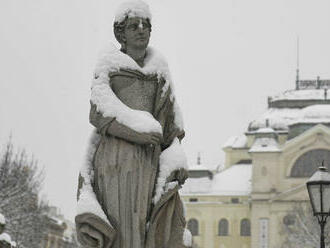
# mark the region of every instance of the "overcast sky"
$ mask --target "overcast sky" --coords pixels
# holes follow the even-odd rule
[[[220,0],[193,0],[148,0],[153,14],[151,45],[161,51],[168,60],[176,88],[177,99],[182,109],[185,122],[186,135],[184,146],[190,163],[196,163],[197,152],[201,152],[202,162],[211,167],[223,163],[224,157],[222,146],[229,137],[245,132],[249,122],[266,110],[267,96],[295,87],[296,41],[300,36],[300,61],[301,79],[330,78],[330,1],[312,0]],[[90,83],[98,51],[108,42],[116,42],[112,30],[114,13],[121,0],[0,0],[0,145],[5,144],[11,132],[16,146],[27,150],[28,154],[34,154],[46,171],[44,191],[51,204],[58,206],[67,217],[73,219],[75,212],[75,198],[78,170],[82,162],[91,126],[88,122]]]

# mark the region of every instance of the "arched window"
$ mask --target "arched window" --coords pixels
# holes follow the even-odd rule
[[[197,220],[195,219],[190,219],[188,222],[187,227],[191,233],[193,237],[194,236],[197,236],[199,233],[199,225]]]
[[[329,169],[330,169],[330,150],[322,149],[316,149],[307,152],[300,156],[296,161],[292,168],[290,177],[311,177],[312,175],[318,168],[321,164],[323,160],[325,161],[324,165]]]
[[[228,227],[229,225],[227,220],[225,219],[221,219],[219,222],[218,231],[218,235],[221,236],[228,236],[228,229],[229,229]]]
[[[248,219],[242,219],[240,225],[240,235],[243,236],[251,236],[251,227],[250,220]]]

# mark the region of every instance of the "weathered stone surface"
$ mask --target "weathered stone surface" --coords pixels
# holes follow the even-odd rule
[[[92,163],[94,172],[93,177],[93,189],[97,199],[112,226],[111,228],[103,221],[92,215],[81,215],[76,217],[78,237],[87,237],[80,240],[86,247],[117,248],[180,248],[186,247],[183,243],[183,236],[185,225],[182,203],[178,193],[180,186],[187,177],[187,171],[181,169],[173,172],[167,180],[180,182],[179,184],[165,192],[157,203],[153,204],[153,199],[159,171],[159,160],[161,152],[169,146],[177,136],[181,140],[185,133],[174,123],[174,104],[171,98],[171,87],[166,92],[162,91],[167,80],[154,74],[145,74],[139,71],[119,67],[117,72],[108,74],[110,78],[109,86],[122,103],[132,109],[149,112],[161,125],[163,133],[140,133],[135,131],[119,122],[114,118],[104,117],[93,103],[91,105],[90,122],[97,130],[101,137],[96,149]],[[138,17],[128,17],[121,23],[115,23],[115,34],[122,47],[121,51],[129,56],[142,68],[147,56],[146,51],[149,41],[151,29],[150,20]],[[79,232],[84,234],[79,236]]]

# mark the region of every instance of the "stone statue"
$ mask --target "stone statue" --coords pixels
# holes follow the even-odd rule
[[[86,161],[80,172],[78,194],[78,212],[76,218],[78,238],[84,247],[119,248],[182,248],[191,246],[190,233],[185,228],[185,219],[183,213],[183,205],[178,192],[187,177],[186,160],[180,142],[184,135],[180,112],[175,99],[173,88],[167,64],[164,58],[152,48],[148,47],[151,29],[151,16],[148,6],[141,0],[122,4],[115,18],[114,29],[115,36],[121,46],[121,50],[111,47],[104,52],[98,62],[92,87],[91,99],[90,122],[95,128],[88,151]]]

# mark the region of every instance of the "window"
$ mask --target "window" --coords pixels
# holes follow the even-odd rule
[[[195,219],[190,219],[188,222],[187,227],[191,233],[193,237],[194,236],[197,236],[199,233],[199,225],[197,220]]]
[[[220,236],[228,236],[228,221],[226,219],[222,219],[219,221],[218,234]]]
[[[243,219],[242,221],[241,219],[240,230],[240,235],[243,236],[251,236],[251,227],[250,220],[248,219]]]
[[[190,197],[189,202],[198,202],[198,199],[196,198],[191,198]]]
[[[287,226],[290,226],[295,224],[295,216],[291,214],[288,214],[290,215],[286,215],[283,219],[283,223]]]
[[[231,203],[237,204],[238,202],[239,204],[239,198],[231,198]]]
[[[320,149],[316,149],[307,152],[300,156],[296,161],[291,171],[291,177],[311,177],[312,175],[318,168],[321,164],[323,160],[327,162],[330,161],[330,150]],[[325,167],[329,168],[330,165],[328,163],[324,163]]]

